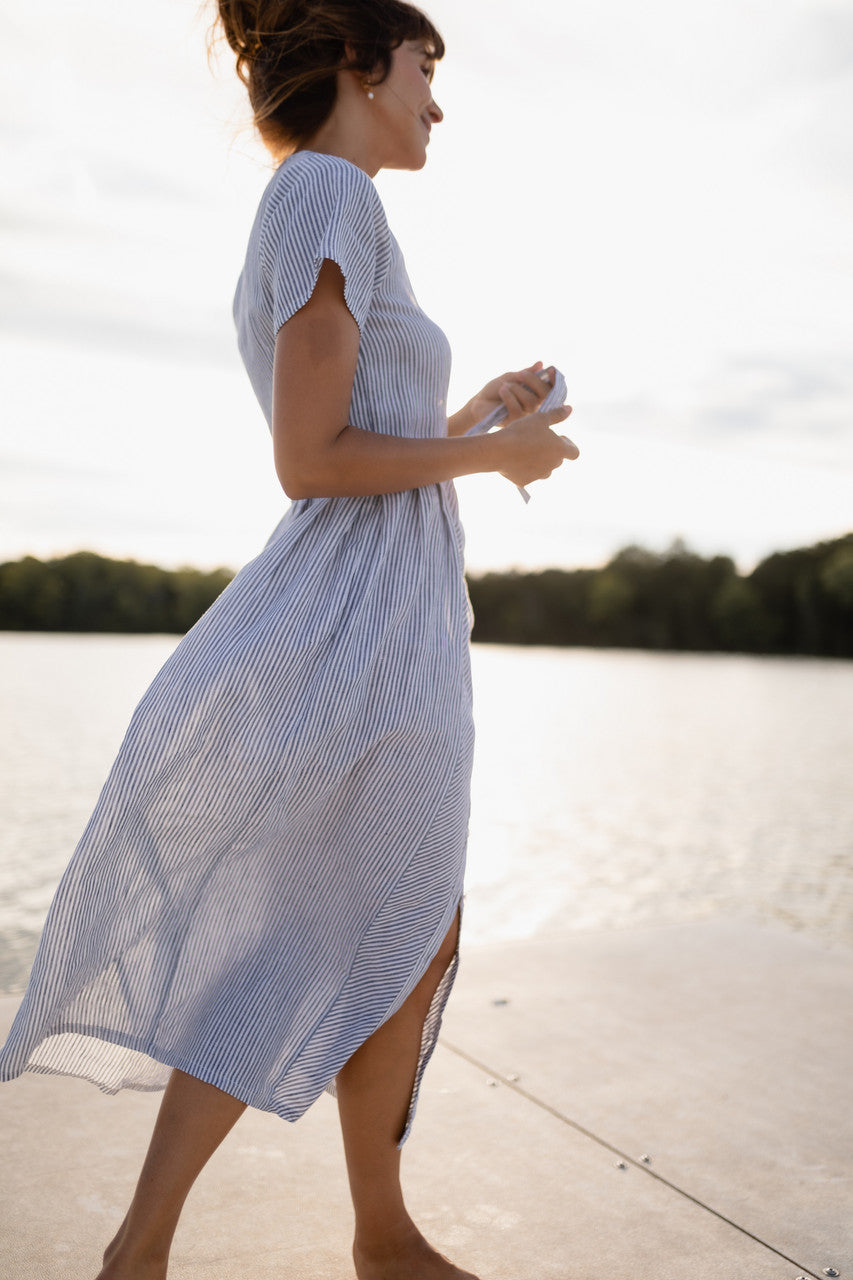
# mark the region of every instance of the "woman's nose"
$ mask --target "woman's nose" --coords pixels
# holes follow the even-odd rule
[[[433,98],[429,104],[428,111],[430,118],[434,123],[438,123],[442,121],[444,117],[444,113]]]

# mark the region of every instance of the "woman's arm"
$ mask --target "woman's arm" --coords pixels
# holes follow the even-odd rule
[[[568,457],[577,456],[574,446],[548,429],[568,416],[569,409],[524,417],[500,433],[475,437],[420,439],[394,437],[355,428],[347,423],[359,345],[359,330],[344,301],[343,276],[335,262],[325,260],[310,301],[283,325],[276,338],[273,379],[273,443],[276,472],[289,498],[368,495],[405,490],[477,472],[498,471],[519,485],[547,476]]]

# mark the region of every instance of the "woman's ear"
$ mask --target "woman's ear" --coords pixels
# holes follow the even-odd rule
[[[356,98],[365,96],[367,92],[365,85],[365,77],[362,72],[346,67],[338,69],[336,75],[338,96],[343,97],[345,101],[351,102]]]
[[[373,78],[371,74],[356,69],[357,57],[357,51],[355,47],[347,42],[344,47],[344,62],[338,70],[338,84],[340,89],[342,76],[349,81],[350,86],[358,91],[358,93],[372,100],[373,96]]]

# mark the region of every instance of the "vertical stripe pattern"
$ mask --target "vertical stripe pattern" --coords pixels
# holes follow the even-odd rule
[[[462,570],[463,543],[452,484],[440,484],[390,495],[301,500],[292,503],[263,550],[234,580],[178,646],[143,697],[49,914],[26,994],[0,1059],[0,1080],[31,1071],[83,1076],[105,1090],[162,1088],[174,1066],[259,1107],[295,1121],[362,1042],[398,1008],[423,974],[454,918],[462,893],[473,738],[468,648],[470,617]],[[341,265],[346,298],[361,334],[350,421],[381,433],[422,437],[445,434],[449,351],[443,334],[419,309],[373,184],[362,171],[338,158],[303,152],[282,164],[262,197],[233,305],[240,349],[264,415],[271,422],[272,356],[277,329],[308,300],[325,257]],[[427,1021],[405,1138],[455,968],[455,960],[439,988]]]

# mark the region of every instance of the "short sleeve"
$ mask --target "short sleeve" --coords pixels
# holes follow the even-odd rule
[[[381,202],[370,178],[365,172],[341,158],[302,152],[284,163],[281,183],[270,202],[261,233],[260,248],[263,272],[271,294],[274,333],[311,298],[324,258],[335,260],[344,275],[346,304],[361,330],[383,270],[387,268],[389,234]]]

